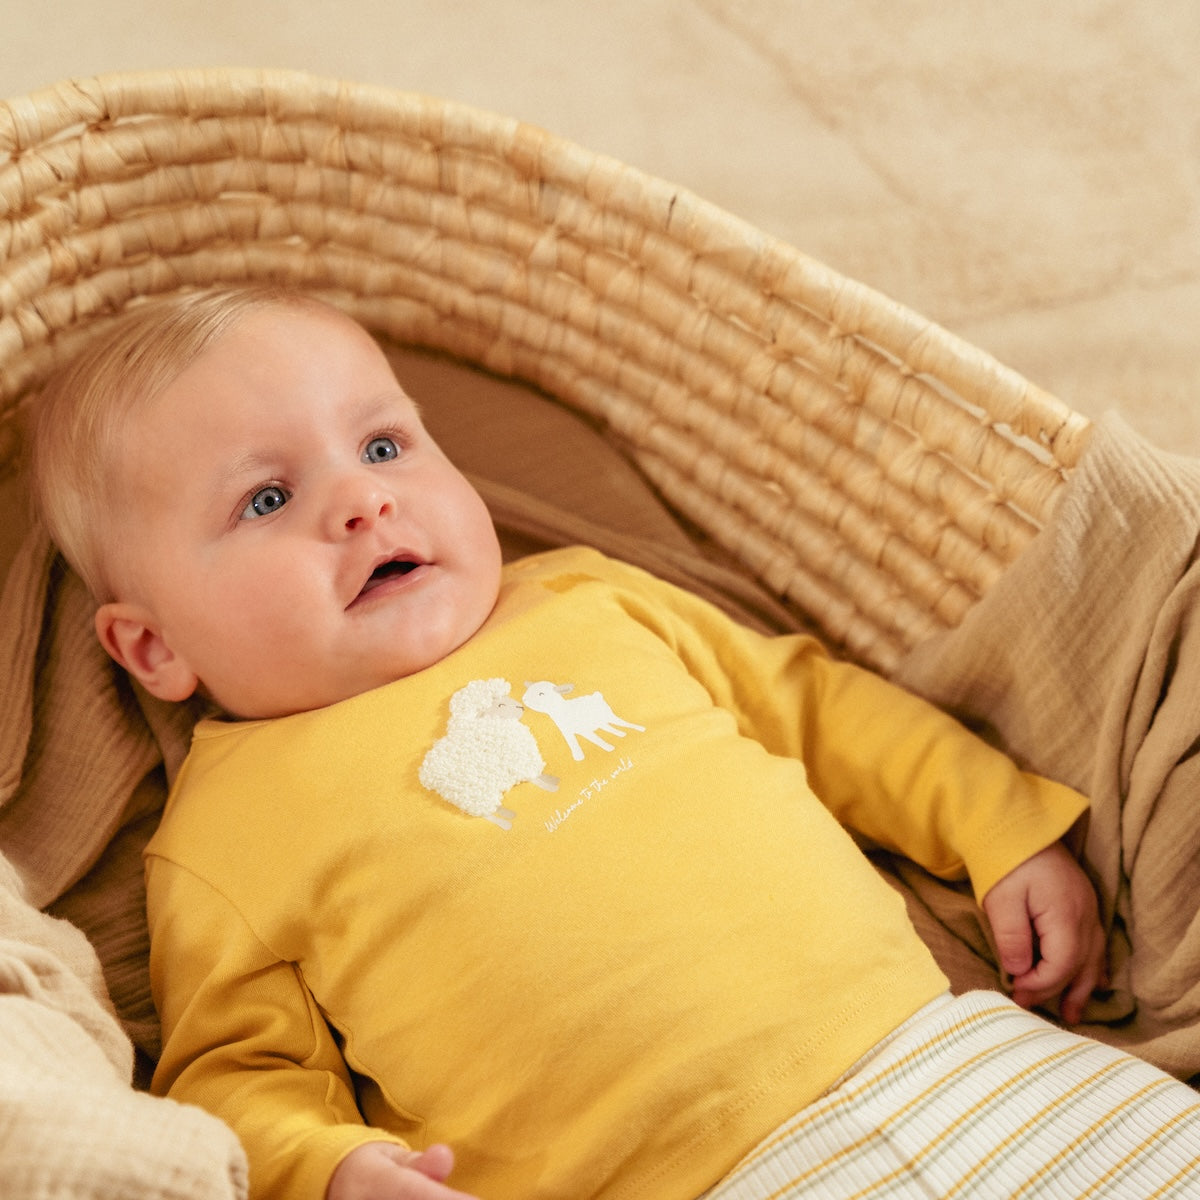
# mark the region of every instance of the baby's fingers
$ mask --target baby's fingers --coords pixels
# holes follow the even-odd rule
[[[1012,996],[1017,1003],[1027,1008],[1043,1007],[1058,1011],[1064,1023],[1075,1024],[1081,1019],[1083,1009],[1094,990],[1105,985],[1105,946],[1102,933],[1097,929],[1085,946],[1080,939],[1068,933],[1059,939],[1049,936],[1041,942],[1042,954],[1035,967],[1012,980]]]
[[[1033,969],[1035,960],[1034,931],[1024,906],[1014,907],[995,904],[989,914],[999,963],[1005,972],[1015,978],[1023,976]]]
[[[450,1188],[445,1182],[453,1166],[453,1155],[447,1146],[435,1145],[419,1153],[391,1143],[373,1142],[363,1144],[350,1152],[336,1169],[326,1192],[326,1200],[475,1200],[471,1196]]]
[[[1081,968],[1062,995],[1060,1006],[1060,1015],[1066,1024],[1077,1024],[1082,1018],[1084,1009],[1094,991],[1108,987],[1107,956],[1107,943],[1102,930],[1098,926],[1091,936],[1089,949]]]
[[[453,1154],[448,1146],[439,1143],[402,1161],[409,1168],[417,1171],[438,1182],[444,1182],[453,1168]]]

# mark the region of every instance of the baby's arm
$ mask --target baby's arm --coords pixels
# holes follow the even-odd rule
[[[1052,1006],[1057,1002],[1062,1019],[1071,1025],[1078,1022],[1092,990],[1104,985],[1106,940],[1099,921],[1096,894],[1086,874],[1062,842],[1055,842],[1002,877],[983,897],[982,906],[992,927],[1001,966],[1012,978],[1012,998],[1025,1007]]]
[[[294,963],[263,944],[221,894],[194,875],[152,854],[147,860],[148,908],[151,930],[151,979],[163,1026],[163,1047],[152,1090],[207,1109],[227,1123],[240,1138],[261,1195],[318,1196],[325,1193],[338,1164],[361,1145],[379,1146],[390,1134],[366,1126],[357,1104],[353,1081],[339,1045]],[[450,1193],[423,1174],[406,1172],[427,1188],[411,1195],[449,1200]],[[406,1145],[396,1145],[402,1156],[411,1155]]]
[[[836,818],[869,845],[905,855],[941,879],[969,878],[975,897],[986,905],[1020,1002],[1033,1005],[1061,995],[1064,1019],[1076,1021],[1090,990],[1104,975],[1104,946],[1090,882],[1059,842],[1087,809],[1087,799],[1069,787],[1020,771],[1012,760],[970,732],[947,713],[875,673],[832,658],[815,640],[805,637],[765,637],[732,621],[697,597],[650,583],[627,567],[631,589],[656,590],[676,619],[670,627],[670,644],[719,706],[735,714],[740,730],[760,742],[772,753],[801,759],[811,788]]]
[[[326,1200],[474,1200],[469,1196],[444,1185],[453,1165],[453,1154],[445,1145],[435,1145],[420,1153],[386,1142],[374,1142],[361,1145],[346,1155],[333,1174],[326,1193]]]

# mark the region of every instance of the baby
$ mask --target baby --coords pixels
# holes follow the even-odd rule
[[[896,1195],[946,1194],[984,1171],[987,1195],[1059,1186],[1124,1170],[1143,1193],[1200,1169],[1200,1108],[1192,1091],[1154,1068],[1060,1029],[1018,1007],[1052,1006],[1073,1023],[1104,974],[1103,939],[1089,882],[1060,840],[1087,808],[1076,792],[1020,771],[944,715],[872,674],[832,660],[812,638],[756,635],[690,594],[580,547],[504,565],[486,507],[429,436],[374,340],[344,314],[288,292],[250,289],[190,296],[140,307],[47,389],[35,442],[35,484],[49,530],[96,597],[96,632],[109,654],[154,696],[176,702],[203,695],[213,714],[200,722],[146,858],[153,984],[165,1041],[153,1088],[223,1116],[247,1146],[255,1196],[299,1198],[757,1197],[803,1190],[840,1197],[888,1180]],[[903,909],[850,834],[971,885],[987,914],[1018,1004],[996,992],[955,998]]]

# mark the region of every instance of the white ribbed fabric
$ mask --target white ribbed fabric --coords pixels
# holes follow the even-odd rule
[[[1123,1200],[1200,1196],[1200,1094],[1150,1064],[1051,1025],[995,993],[979,992],[930,1004],[820,1099],[767,1139],[703,1200],[771,1200],[806,1196],[823,1200],[1002,1198],[1006,1200],[1101,1197]]]

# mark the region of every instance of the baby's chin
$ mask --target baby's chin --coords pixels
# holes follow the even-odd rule
[[[226,719],[243,721],[275,719],[328,708],[421,673],[436,665],[470,641],[488,622],[495,609],[498,590],[496,595],[480,596],[477,604],[462,609],[450,620],[425,627],[421,638],[404,637],[404,631],[394,631],[394,637],[380,637],[373,645],[378,648],[369,656],[360,654],[351,664],[344,657],[329,661],[325,670],[314,660],[306,669],[289,678],[260,674],[260,678],[240,680],[225,688],[201,686],[201,690]]]
[[[227,701],[212,698],[214,714],[224,720],[245,722],[280,719],[331,708],[395,680],[386,680],[353,688],[316,690],[298,693],[293,692],[279,695],[257,694],[251,697],[232,696]]]
[[[214,689],[202,687],[201,692],[210,706],[212,716],[229,721],[244,721],[273,720],[329,707],[366,689],[347,689],[324,688],[277,690],[257,688],[252,691]]]
[[[378,663],[377,668],[351,678],[344,678],[332,673],[310,686],[297,686],[276,689],[266,688],[229,692],[222,696],[205,689],[204,695],[218,716],[231,721],[273,720],[331,708],[423,672],[440,661],[469,639],[469,635],[442,649],[440,653],[406,658],[403,662],[394,664]]]

